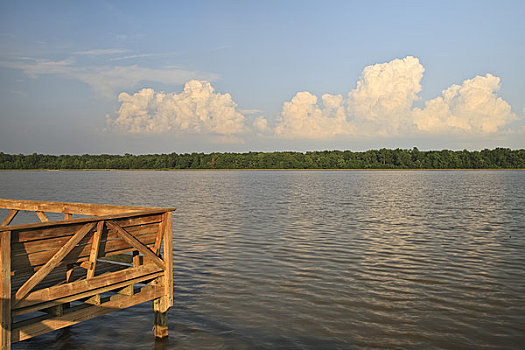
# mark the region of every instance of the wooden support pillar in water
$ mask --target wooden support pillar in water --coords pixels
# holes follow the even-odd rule
[[[172,217],[171,213],[164,213],[162,221],[162,226],[161,230],[164,238],[163,242],[164,264],[165,264],[163,277],[158,279],[164,290],[164,296],[154,300],[154,334],[156,338],[164,338],[168,336],[168,311],[173,305],[173,253],[172,230]],[[160,245],[158,247],[160,250]]]
[[[154,300],[154,336],[157,338],[163,338],[168,336],[168,310],[165,310],[164,304],[165,304],[164,298],[159,298]]]

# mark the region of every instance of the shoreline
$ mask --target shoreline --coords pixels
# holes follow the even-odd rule
[[[332,169],[329,168],[325,169],[0,169],[0,172],[27,171],[52,172],[91,171],[109,171],[113,172],[122,171],[179,171],[183,172],[190,171],[188,172],[215,171],[524,171],[525,168],[495,168],[473,169],[466,168],[456,169],[452,168],[444,169],[368,169],[364,168],[360,169]]]

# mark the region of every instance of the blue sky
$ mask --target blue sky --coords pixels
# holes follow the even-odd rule
[[[386,147],[433,149],[477,149],[497,147],[525,148],[525,142],[525,23],[525,3],[521,1],[441,1],[437,2],[393,1],[249,1],[139,2],[3,1],[0,5],[0,151],[11,153],[79,154],[84,153],[131,153],[345,149],[358,150]]]

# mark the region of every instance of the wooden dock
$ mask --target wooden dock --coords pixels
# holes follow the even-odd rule
[[[154,334],[158,339],[168,336],[167,314],[173,302],[172,213],[176,208],[136,207],[75,203],[30,201],[0,199],[0,208],[10,210],[0,226],[0,280],[1,350],[11,349],[11,344],[147,301],[154,300]],[[9,225],[19,211],[32,211],[40,222],[20,225]],[[65,219],[58,221],[49,221],[47,213],[62,213]]]

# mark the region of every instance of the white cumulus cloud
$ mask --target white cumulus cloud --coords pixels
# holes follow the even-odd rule
[[[322,96],[322,107],[318,102],[318,98],[314,95],[308,92],[298,92],[290,102],[285,102],[281,113],[281,120],[275,129],[275,133],[278,137],[291,138],[297,138],[318,139],[331,138],[337,135],[351,134],[352,126],[347,122],[343,102],[343,97],[340,95],[332,95],[326,94]]]
[[[262,116],[257,116],[259,117],[256,117],[253,123],[253,126],[257,132],[264,134],[270,132],[271,132],[271,128],[269,126],[266,118]]]
[[[402,127],[407,127],[410,123],[410,110],[421,89],[420,81],[423,75],[424,69],[417,58],[410,56],[403,59],[395,59],[390,62],[368,66],[363,71],[355,89],[348,93],[348,115],[354,119],[356,124],[368,124],[376,130],[384,130],[391,133],[398,133]]]
[[[496,94],[500,87],[500,79],[489,74],[464,81],[462,85],[454,85],[443,91],[443,96],[425,102],[425,108],[414,108],[413,104],[421,90],[421,81],[425,69],[416,57],[407,57],[365,67],[354,89],[344,98],[340,95],[323,95],[320,103],[317,97],[309,92],[299,92],[288,102],[284,103],[275,131],[275,136],[292,139],[326,139],[338,136],[412,136],[444,133],[468,133],[472,135],[483,135],[500,131],[516,118],[509,104]]]
[[[484,76],[477,76],[472,79],[464,81],[462,85],[454,85],[443,91],[441,96],[426,102],[424,109],[414,108],[414,122],[420,130],[435,132],[463,132],[481,134],[494,133],[515,119],[515,115],[511,111],[511,106],[495,93],[500,89],[500,79],[490,74]]]
[[[168,93],[156,92],[151,89],[143,89],[134,94],[122,93],[119,96],[120,107],[114,120],[109,121],[111,128],[117,129],[130,133],[161,133],[169,131],[205,134],[219,137],[221,141],[230,141],[235,142],[239,141],[238,137],[247,131],[245,124],[245,118],[236,108],[237,106],[228,93],[224,94],[216,93],[210,83],[206,81],[191,80],[186,83],[181,93]]]

